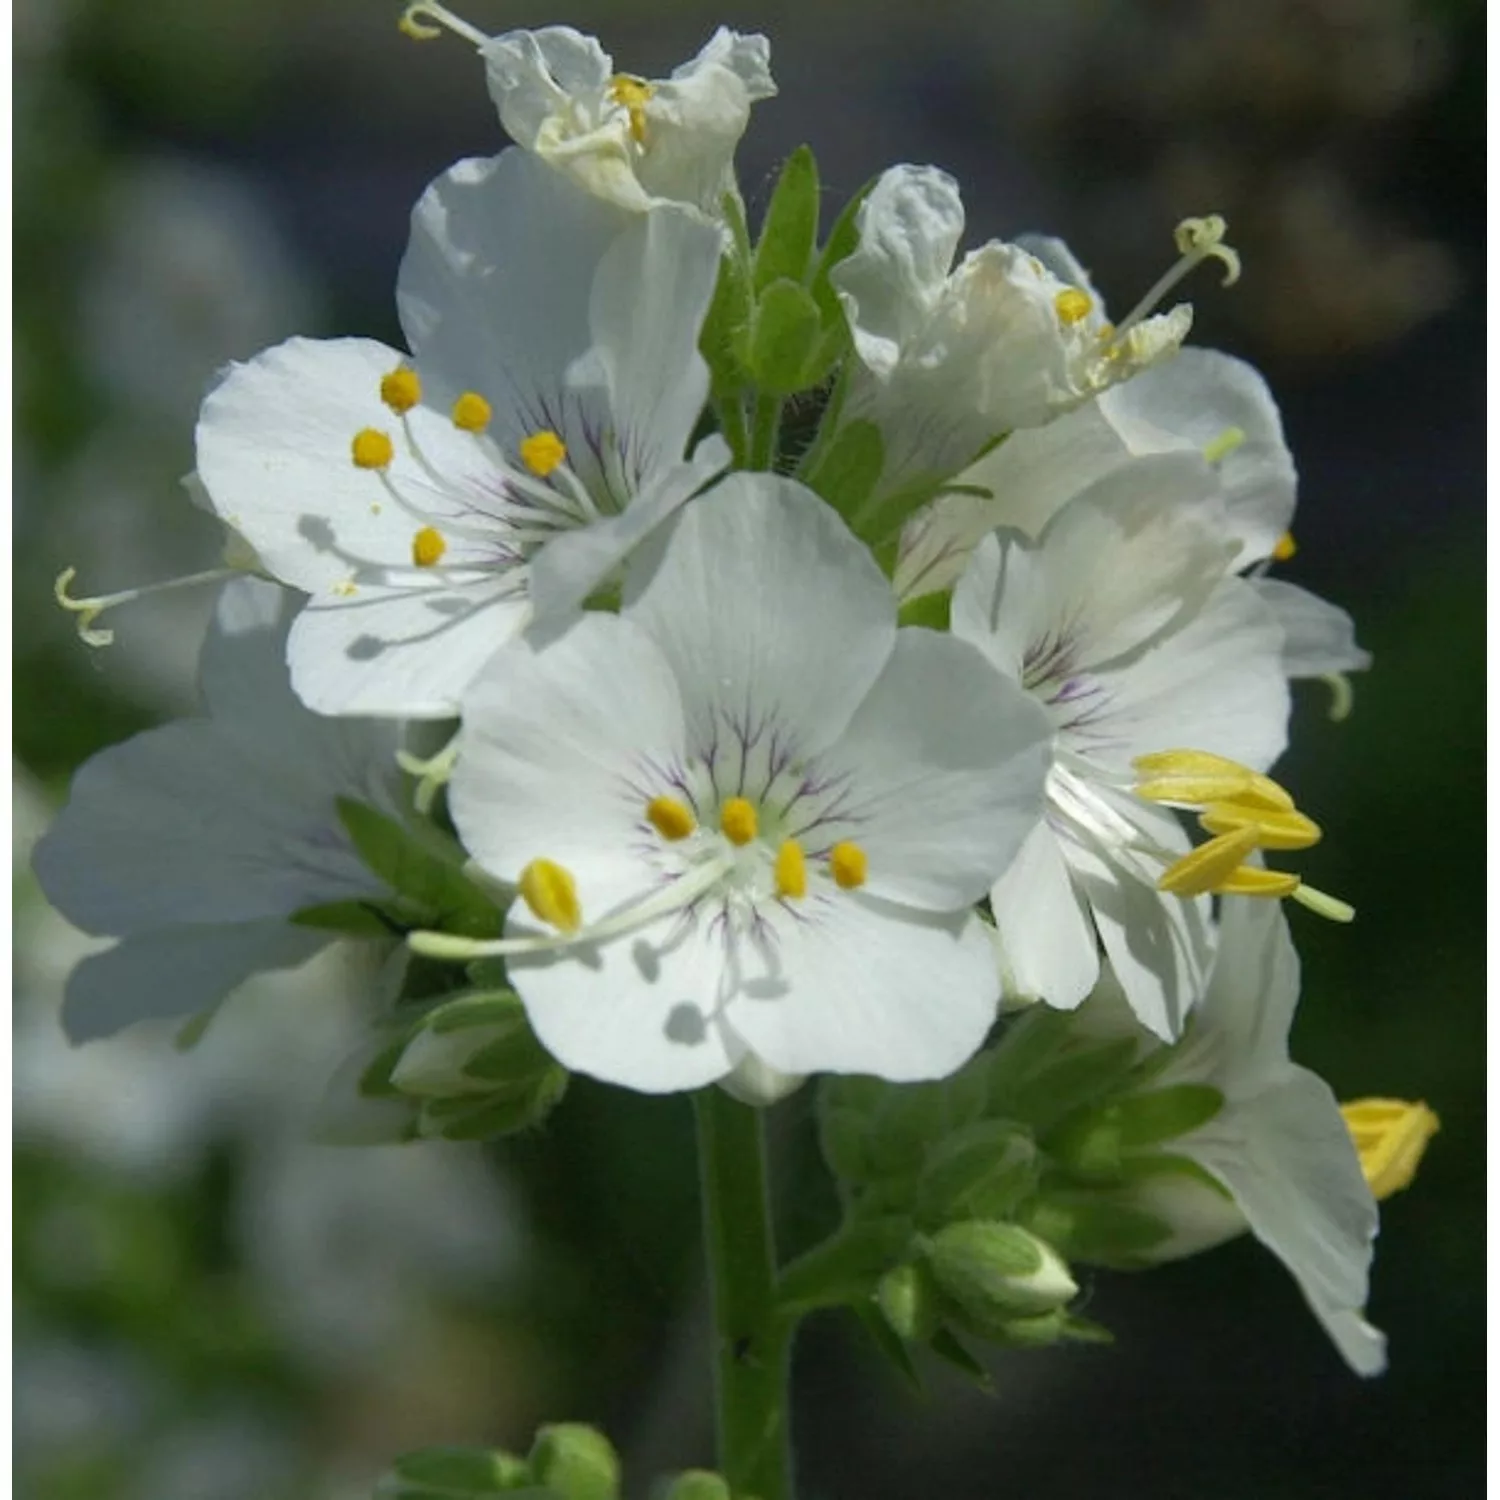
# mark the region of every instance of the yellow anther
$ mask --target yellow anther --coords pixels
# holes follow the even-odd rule
[[[1243,429],[1232,425],[1227,427],[1212,440],[1204,446],[1203,453],[1205,460],[1211,464],[1216,464],[1236,451],[1246,442],[1247,436]]]
[[[1210,258],[1219,260],[1225,269],[1222,285],[1233,285],[1240,278],[1241,262],[1238,253],[1224,241],[1228,223],[1219,215],[1214,214],[1199,218],[1189,217],[1180,222],[1174,232],[1174,240],[1181,255],[1194,264]]]
[[[345,598],[353,597],[359,592],[356,584],[351,578],[332,584],[331,591],[336,597]]]
[[[1233,801],[1221,801],[1208,804],[1199,819],[1201,826],[1211,834],[1216,835],[1250,827],[1256,831],[1258,848],[1276,850],[1297,850],[1311,847],[1322,838],[1322,830],[1314,821],[1297,811],[1273,810]]]
[[[1084,319],[1093,309],[1093,299],[1085,292],[1078,288],[1068,287],[1058,292],[1054,299],[1054,306],[1059,320],[1066,325],[1072,325]]]
[[[352,460],[356,467],[369,470],[385,469],[394,459],[394,448],[390,437],[385,433],[372,428],[364,428],[356,434],[351,445]]]
[[[1223,756],[1199,750],[1170,750],[1137,757],[1132,764],[1141,779],[1134,789],[1136,795],[1148,801],[1194,807],[1227,800],[1282,811],[1294,811],[1294,799],[1273,780]]]
[[[677,841],[686,837],[694,831],[697,825],[691,810],[682,802],[674,798],[664,795],[653,798],[648,804],[646,810],[647,819],[661,836],[670,841]]]
[[[647,123],[645,107],[655,92],[654,86],[642,79],[629,75],[614,75],[609,84],[609,93],[612,100],[626,109],[631,136],[638,143],[644,143]]]
[[[758,815],[755,806],[744,797],[731,797],[723,803],[720,812],[720,824],[722,832],[733,843],[739,846],[746,845],[756,837],[758,832]]]
[[[843,889],[856,889],[867,881],[868,859],[864,850],[856,843],[844,841],[834,845],[829,856],[829,867],[836,884]]]
[[[1255,829],[1242,829],[1220,835],[1197,847],[1168,867],[1158,879],[1158,889],[1165,893],[1188,897],[1211,893],[1219,889],[1226,878],[1236,871],[1256,847]]]
[[[805,896],[807,887],[806,863],[803,850],[795,840],[786,840],[779,848],[775,862],[774,873],[777,895],[782,898],[801,898]]]
[[[1296,555],[1298,547],[1292,532],[1286,531],[1278,538],[1272,549],[1271,556],[1276,562],[1283,562],[1288,561]]]
[[[415,566],[425,568],[437,566],[447,549],[446,540],[438,530],[430,525],[420,529],[412,539],[412,561]]]
[[[401,366],[385,375],[380,384],[381,399],[391,410],[399,415],[407,412],[419,404],[421,397],[421,383],[416,371],[407,366]]]
[[[472,433],[482,432],[489,424],[492,414],[491,406],[484,397],[473,391],[466,391],[459,396],[452,407],[451,418],[456,427]]]
[[[534,475],[545,478],[565,461],[567,454],[566,446],[555,432],[543,428],[523,439],[519,446],[521,460]]]
[[[1375,1198],[1382,1200],[1410,1185],[1430,1139],[1440,1128],[1439,1118],[1424,1103],[1382,1098],[1368,1098],[1341,1105],[1341,1113],[1356,1147],[1364,1176]]]
[[[1300,877],[1292,873],[1267,869],[1261,866],[1241,865],[1229,873],[1214,889],[1214,893],[1220,895],[1235,895],[1269,899],[1279,899],[1295,895],[1301,887]]]
[[[543,858],[534,860],[522,870],[518,883],[519,893],[535,916],[563,932],[576,932],[581,924],[581,912],[574,880],[569,871],[555,862]]]

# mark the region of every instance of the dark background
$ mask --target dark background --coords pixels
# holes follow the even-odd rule
[[[813,1321],[798,1344],[795,1430],[804,1495],[834,1500],[924,1497],[1468,1497],[1482,1486],[1482,690],[1482,7],[1464,0],[1216,0],[765,4],[581,4],[568,14],[472,0],[465,17],[488,30],[565,20],[597,32],[622,69],[657,76],[694,52],[717,22],[769,33],[781,96],[758,107],[739,164],[753,218],[783,155],[804,139],[816,148],[830,209],[893,161],[937,162],[961,179],[973,242],[1037,229],[1064,235],[1119,312],[1166,266],[1179,217],[1222,211],[1247,269],[1234,290],[1194,280],[1195,339],[1253,359],[1277,390],[1302,483],[1291,578],[1349,607],[1375,660],[1348,723],[1330,724],[1321,687],[1300,690],[1293,750],[1279,773],[1328,831],[1305,873],[1360,908],[1352,930],[1291,911],[1306,978],[1296,1051],[1344,1096],[1425,1097],[1444,1122],[1414,1187],[1385,1205],[1370,1315],[1391,1335],[1391,1373],[1367,1384],[1347,1373],[1278,1264],[1247,1241],[1145,1277],[1098,1276],[1089,1308],[1117,1345],[998,1358],[992,1398],[934,1368],[927,1400],[916,1403],[843,1319]],[[478,1157],[446,1146],[357,1154],[301,1144],[321,1073],[290,1061],[338,1053],[369,977],[343,968],[242,998],[240,1028],[184,1058],[156,1033],[64,1052],[54,1030],[61,976],[81,946],[22,880],[17,907],[17,1484],[36,1500],[359,1497],[390,1455],[421,1442],[489,1440],[522,1447],[540,1419],[601,1421],[628,1457],[634,1496],[653,1473],[711,1459],[690,1114],[685,1101],[635,1099],[581,1081],[544,1133]],[[395,8],[369,0],[150,0],[146,4],[20,0],[16,26],[16,777],[18,865],[81,758],[187,706],[207,599],[170,595],[117,617],[117,647],[90,655],[49,600],[51,576],[73,561],[83,587],[112,588],[212,564],[216,529],[178,493],[202,387],[217,367],[295,332],[398,338],[391,295],[411,202],[446,164],[503,144],[475,57],[455,38],[418,48],[394,31]],[[778,1111],[786,1240],[806,1238],[828,1210],[802,1093]],[[333,1181],[350,1202],[326,1212]]]

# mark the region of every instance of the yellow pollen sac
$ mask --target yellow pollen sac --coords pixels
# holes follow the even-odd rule
[[[466,391],[459,396],[452,407],[451,418],[455,426],[462,430],[477,434],[485,430],[491,420],[492,410],[487,400],[476,392]]]
[[[741,797],[731,797],[723,803],[720,813],[720,827],[725,836],[737,846],[744,846],[754,839],[758,832],[758,814],[753,804]]]
[[[1277,850],[1298,850],[1311,847],[1321,840],[1322,830],[1314,821],[1297,811],[1271,810],[1232,801],[1208,803],[1199,819],[1200,825],[1211,834],[1218,835],[1250,827],[1256,831],[1258,848]]]
[[[1292,873],[1267,869],[1259,866],[1241,865],[1229,873],[1214,889],[1215,894],[1244,896],[1267,899],[1278,899],[1293,895],[1301,889],[1302,884],[1299,877]]]
[[[385,469],[394,459],[394,447],[388,434],[372,428],[364,428],[356,434],[351,445],[351,456],[356,467],[369,470]]]
[[[631,136],[638,144],[644,142],[646,131],[646,117],[645,106],[655,93],[654,87],[644,80],[628,75],[616,75],[609,82],[609,93],[612,100],[625,108],[628,116]]]
[[[1273,547],[1271,555],[1276,562],[1286,562],[1295,556],[1298,550],[1298,546],[1292,533],[1288,530],[1280,536]]]
[[[543,858],[534,860],[522,870],[518,883],[519,893],[535,916],[563,932],[576,932],[581,924],[581,912],[574,880],[569,871],[555,862]]]
[[[408,366],[401,366],[385,375],[380,382],[380,398],[392,411],[399,415],[404,414],[419,404],[421,399],[421,382],[416,372]]]
[[[1339,1108],[1357,1149],[1363,1174],[1375,1198],[1382,1200],[1410,1185],[1431,1138],[1441,1128],[1438,1116],[1423,1103],[1381,1098],[1369,1098],[1344,1104]]]
[[[1165,893],[1188,897],[1211,893],[1220,888],[1222,882],[1240,867],[1243,861],[1256,848],[1256,835],[1253,827],[1220,835],[1197,847],[1168,867],[1158,879],[1157,888]]]
[[[686,837],[696,829],[696,821],[690,809],[679,800],[664,795],[653,798],[648,804],[646,810],[647,819],[661,836],[670,841],[677,841]]]
[[[854,842],[843,841],[834,845],[829,856],[829,867],[835,881],[840,888],[848,890],[858,888],[867,881],[868,859],[864,850]]]
[[[525,438],[518,447],[523,464],[536,476],[544,478],[549,475],[565,461],[567,454],[566,446],[554,431],[543,429]]]
[[[805,896],[807,887],[806,863],[803,850],[795,840],[786,840],[779,848],[775,862],[774,873],[777,895],[782,898],[801,898]]]
[[[447,550],[447,543],[441,533],[432,526],[422,527],[415,535],[412,544],[412,559],[415,566],[425,568],[437,565]]]
[[[1069,287],[1058,292],[1054,299],[1054,306],[1059,320],[1066,325],[1073,325],[1085,318],[1093,308],[1093,299],[1081,289]]]
[[[1134,789],[1136,795],[1148,801],[1196,806],[1224,800],[1289,812],[1296,807],[1291,795],[1269,778],[1223,756],[1199,750],[1173,750],[1139,756],[1131,763],[1142,779]]]
[[[1236,451],[1246,442],[1247,436],[1243,429],[1236,426],[1228,426],[1202,449],[1206,461],[1211,464],[1216,464]]]

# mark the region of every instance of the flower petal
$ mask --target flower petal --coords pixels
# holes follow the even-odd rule
[[[1346,612],[1304,589],[1277,579],[1254,579],[1252,585],[1272,611],[1284,633],[1282,669],[1288,678],[1315,677],[1368,669],[1372,656],[1356,644],[1354,623]]]
[[[823,748],[840,733],[884,666],[896,636],[894,595],[872,558],[825,503],[792,479],[736,472],[682,512],[663,548],[642,548],[627,578],[625,613],[652,637],[680,683],[694,736],[704,744],[712,742],[720,722],[769,714],[801,737],[796,749],[805,756]]]

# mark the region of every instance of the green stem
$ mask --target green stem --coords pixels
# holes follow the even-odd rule
[[[715,1321],[716,1417],[718,1464],[736,1499],[791,1500],[787,1405],[790,1324],[778,1317],[774,1249],[767,1193],[761,1114],[714,1087],[695,1094],[706,1252],[711,1272]]]
[[[767,471],[773,469],[778,453],[782,407],[782,400],[777,397],[757,394],[755,398],[747,469]]]
[[[716,401],[715,407],[722,434],[730,448],[734,466],[738,468],[748,467],[748,448],[749,440],[746,418],[741,399],[738,395],[730,395]]]

